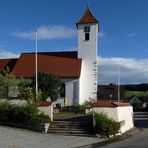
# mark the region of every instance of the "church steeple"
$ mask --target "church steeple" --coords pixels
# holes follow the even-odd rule
[[[91,24],[98,23],[98,22],[94,16],[92,14],[88,7],[87,8],[84,14],[76,24],[76,25],[81,24]]]
[[[90,98],[95,99],[97,98],[97,82],[98,78],[97,61],[98,41],[98,33],[99,23],[96,19],[92,14],[88,7],[84,14],[78,22],[76,23],[78,32],[78,58],[82,59],[82,64],[81,75],[79,79],[79,96],[80,100],[79,104],[80,104],[84,103],[86,99]],[[87,87],[88,86],[90,87]]]

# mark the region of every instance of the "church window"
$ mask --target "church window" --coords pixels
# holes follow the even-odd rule
[[[90,34],[89,33],[85,33],[85,41],[88,41],[90,38]]]
[[[85,26],[84,29],[85,37],[85,41],[88,41],[90,38],[90,26]]]
[[[90,32],[90,26],[85,26],[84,28],[84,32],[88,32],[86,33]]]

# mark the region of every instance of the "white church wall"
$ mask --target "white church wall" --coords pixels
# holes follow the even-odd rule
[[[71,105],[78,104],[79,90],[79,88],[78,79],[72,78],[70,79],[62,79],[62,80],[65,84],[65,95],[67,102],[68,105]]]
[[[82,58],[82,62],[81,73],[79,81],[80,84],[79,89],[79,104],[81,104],[85,102],[85,100],[90,99],[88,98],[97,99],[97,78],[98,73],[97,68],[97,59],[98,41],[98,24],[84,24],[86,25],[78,25],[78,58]],[[90,26],[90,39],[89,41],[85,41],[85,39],[84,26]]]

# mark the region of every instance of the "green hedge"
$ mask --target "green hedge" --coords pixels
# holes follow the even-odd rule
[[[81,113],[85,113],[85,108],[83,106],[77,105],[72,105],[70,106],[66,106],[61,108],[60,111],[63,112],[68,112]]]
[[[0,121],[5,122],[12,122],[24,124],[35,125],[45,123],[49,123],[51,121],[49,116],[43,114],[39,114],[39,112],[36,106],[30,105],[25,106],[21,106],[11,105],[7,103],[0,103]]]
[[[110,118],[104,113],[99,113],[95,114],[95,116],[96,128],[95,126],[96,130],[96,133],[99,134],[103,137],[109,137],[113,135],[115,136],[118,132],[119,134],[120,127],[120,123],[115,121],[111,118]]]

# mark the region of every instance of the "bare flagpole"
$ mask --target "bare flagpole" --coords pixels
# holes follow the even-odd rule
[[[118,103],[120,100],[120,67],[119,65],[118,74]]]
[[[36,50],[35,55],[35,72],[36,76],[35,74],[36,78],[36,101],[38,99],[37,94],[38,96],[38,64],[37,51],[37,42],[38,38],[37,29],[35,32],[35,46]]]

